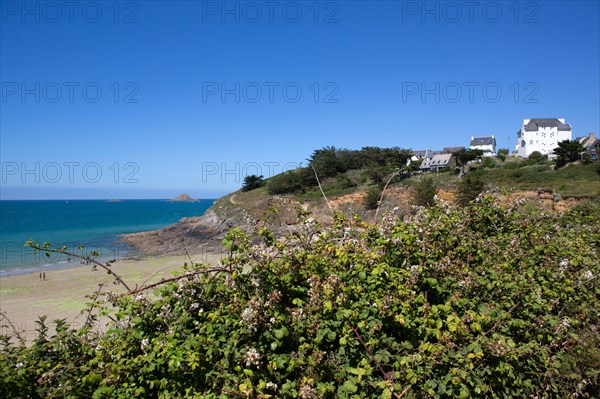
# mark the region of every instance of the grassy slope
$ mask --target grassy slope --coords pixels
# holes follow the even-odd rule
[[[483,179],[487,184],[489,188],[497,188],[511,190],[550,190],[558,193],[563,196],[572,197],[594,197],[600,195],[600,175],[597,171],[600,166],[598,162],[586,165],[578,164],[572,164],[555,171],[551,162],[530,165],[525,160],[510,158],[505,162],[497,161],[495,167],[479,169],[483,174]],[[341,195],[363,190],[369,188],[369,182],[364,170],[350,170],[345,175],[358,184],[354,187],[344,188],[336,178],[327,179],[322,182],[325,193],[329,196]],[[452,171],[447,171],[440,173],[432,173],[441,188],[455,189],[459,181],[458,176]],[[318,188],[297,196],[302,200],[317,200],[321,198],[321,194]],[[412,186],[420,177],[419,173],[394,185]]]
[[[557,171],[553,170],[553,164],[549,162],[531,165],[526,161],[520,159],[510,158],[505,162],[496,161],[496,167],[480,169],[487,184],[488,189],[497,188],[504,191],[523,190],[547,190],[558,193],[564,197],[595,197],[600,195],[600,175],[597,171],[600,166],[600,162],[587,165],[575,164],[569,165]],[[218,200],[214,210],[220,216],[225,216],[237,213],[241,209],[246,209],[257,216],[267,211],[268,201],[271,197],[265,187],[248,192],[237,191]],[[372,186],[366,170],[351,170],[343,174],[345,178],[330,178],[322,179],[322,186],[328,198],[364,191]],[[452,170],[440,173],[431,173],[441,188],[449,190],[455,190],[460,179]],[[322,200],[322,195],[317,186],[308,191],[288,197],[295,201],[318,204]],[[421,175],[417,174],[399,182],[395,182],[392,186],[412,186],[420,179]],[[356,185],[347,188],[348,182],[346,177]]]

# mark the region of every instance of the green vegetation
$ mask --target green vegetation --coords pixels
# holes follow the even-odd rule
[[[263,186],[264,184],[263,176],[251,175],[244,177],[243,185],[241,189],[242,192],[245,192],[257,189]]]
[[[509,150],[506,148],[502,148],[497,151],[497,156],[501,161],[505,161],[509,154]]]
[[[267,192],[272,195],[291,194],[303,200],[318,200],[323,198],[314,175],[316,169],[325,194],[329,197],[361,191],[367,193],[374,185],[382,188],[393,173],[399,173],[392,181],[390,186],[413,186],[418,183],[422,174],[417,171],[421,161],[411,162],[407,167],[410,151],[398,148],[388,148],[366,147],[357,151],[328,147],[315,151],[309,160],[309,166],[275,176],[266,181]],[[533,154],[527,159],[506,156],[506,151],[497,158],[483,157],[479,162],[472,162],[481,158],[481,151],[462,150],[458,154],[457,169],[438,172],[427,172],[426,175],[444,176],[436,181],[441,189],[459,190],[463,176],[476,171],[484,185],[490,188],[499,188],[505,190],[534,189],[554,191],[564,196],[581,196],[592,197],[600,195],[600,162],[590,160],[580,163],[571,163],[557,170],[553,169],[554,163],[541,154]],[[459,173],[456,177],[453,172]]]
[[[438,190],[438,186],[435,180],[430,176],[422,176],[414,186],[411,195],[412,195],[413,203],[418,206],[423,206],[425,207],[433,205],[435,202],[435,198]]]
[[[581,160],[583,154],[585,150],[582,144],[577,141],[573,141],[565,140],[558,143],[558,148],[554,149],[554,153],[557,157],[555,163],[555,169],[558,169],[564,166],[568,163],[570,163]]]
[[[527,158],[529,162],[533,164],[537,163],[541,163],[547,160],[548,158],[548,156],[547,155],[543,155],[541,152],[537,151],[533,151],[529,156],[528,158]]]
[[[485,184],[482,179],[480,173],[472,173],[467,175],[459,182],[458,187],[458,205],[465,206],[469,203],[477,198],[479,194],[483,192],[485,188]]]
[[[477,150],[463,149],[459,151],[454,153],[453,154],[456,160],[457,165],[460,169],[460,175],[462,176],[464,173],[465,166],[470,162],[480,159],[483,155],[483,150]]]
[[[398,220],[387,218],[377,226],[337,214],[333,226],[324,228],[302,214],[298,231],[279,239],[263,227],[250,235],[234,228],[223,241],[231,254],[216,268],[198,264],[185,266],[177,280],[158,285],[151,300],[149,291],[118,295],[91,295],[89,321],[96,312],[110,314],[114,322],[105,334],[96,334],[91,324],[73,331],[62,321],[57,322],[57,334],[49,337],[44,318],[38,325],[39,336],[30,347],[12,343],[9,336],[3,337],[0,352],[0,396],[4,398],[284,398],[526,398],[593,398],[600,389],[600,286],[597,281],[600,274],[600,203],[590,202],[562,215],[526,216],[486,199],[460,209],[436,204]]]
[[[310,168],[299,168],[298,169],[285,172],[269,179],[266,186],[268,193],[272,195],[277,194],[302,193],[314,187],[316,187],[317,183],[314,173]]]
[[[363,169],[373,184],[382,185],[386,177],[397,170],[405,167],[412,151],[406,149],[394,148],[365,147],[360,150],[337,149],[332,146],[317,150],[316,149],[308,160],[310,164],[306,167],[291,171],[275,176],[268,181],[267,187],[269,194],[301,194],[316,189],[317,183],[315,172],[322,181],[328,178],[337,178],[338,182],[336,189],[343,189],[357,186],[357,182],[347,176],[350,172]]]
[[[508,160],[505,164],[493,169],[481,169],[481,178],[488,186],[505,188],[510,190],[517,189],[541,189],[554,191],[564,196],[578,196],[591,197],[600,195],[600,163],[596,162],[588,165],[576,164],[570,164],[555,171],[551,162],[545,161],[541,163],[531,164],[530,160]]]
[[[370,210],[375,209],[379,206],[379,202],[381,198],[382,190],[379,186],[376,186],[369,189],[368,188],[365,199],[365,204],[366,208]]]

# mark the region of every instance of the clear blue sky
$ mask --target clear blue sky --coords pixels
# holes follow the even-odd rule
[[[176,1],[100,2],[81,1],[72,10],[62,2],[1,1],[1,117],[2,199],[33,198],[167,198],[183,192],[202,198],[213,198],[239,188],[244,172],[268,175],[305,160],[314,149],[329,145],[356,149],[366,146],[396,146],[419,149],[468,144],[471,136],[496,134],[499,147],[514,146],[516,133],[525,117],[564,117],[573,127],[574,137],[599,131],[600,87],[600,10],[598,1],[478,2],[477,7],[468,2],[262,2],[228,2]]]

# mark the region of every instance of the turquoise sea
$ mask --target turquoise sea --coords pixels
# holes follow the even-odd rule
[[[131,249],[118,239],[120,234],[157,229],[174,223],[184,217],[200,216],[215,202],[211,198],[195,202],[173,202],[169,200],[128,200],[118,201],[96,200],[32,200],[22,201],[4,200],[0,202],[0,276],[27,273],[72,266],[81,264],[79,259],[70,259],[65,255],[52,253],[49,258],[43,253],[34,254],[31,249],[23,245],[29,238],[40,243],[49,242],[56,246],[66,245],[69,251],[84,255],[90,255],[92,251],[98,251],[101,259],[122,259]],[[83,250],[76,249],[81,244],[86,246]]]

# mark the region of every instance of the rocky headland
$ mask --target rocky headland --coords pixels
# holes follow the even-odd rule
[[[219,199],[200,217],[183,218],[176,223],[158,230],[123,235],[122,239],[135,250],[133,254],[143,256],[176,255],[207,253],[222,253],[221,242],[231,227],[238,227],[249,231],[258,224],[265,225],[279,236],[296,230],[299,213],[308,212],[315,221],[325,224],[333,223],[333,213],[323,200],[304,201],[292,196],[280,196],[258,195],[251,193],[235,192]],[[517,190],[507,193],[496,190],[487,192],[503,204],[515,203],[551,212],[564,212],[588,198],[578,197],[562,197],[546,190]],[[375,211],[367,210],[363,203],[366,192],[357,191],[353,193],[330,198],[329,203],[334,211],[340,211],[347,215],[358,215],[367,220],[372,220]],[[393,211],[397,213],[406,213],[411,211],[411,196],[409,187],[389,187],[381,211],[383,213]],[[438,191],[438,200],[452,204],[456,199],[456,191],[442,189]]]

